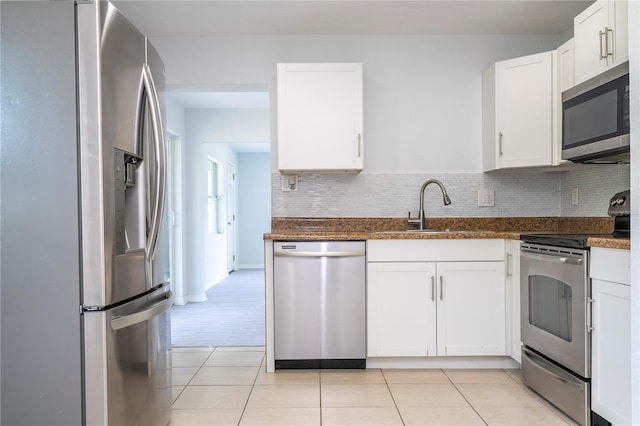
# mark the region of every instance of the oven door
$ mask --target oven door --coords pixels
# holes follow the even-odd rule
[[[587,276],[588,251],[523,244],[521,252],[521,335],[523,344],[539,352],[584,378],[590,378],[590,343],[587,322],[587,299],[590,295]]]

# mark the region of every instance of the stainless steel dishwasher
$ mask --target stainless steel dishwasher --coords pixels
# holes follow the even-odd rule
[[[307,241],[303,242],[274,242],[274,266],[275,368],[365,368],[365,241],[333,241],[327,242]]]

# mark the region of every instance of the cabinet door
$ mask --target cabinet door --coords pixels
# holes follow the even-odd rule
[[[551,165],[553,137],[553,102],[558,99],[554,89],[557,79],[554,71],[554,60],[555,52],[546,52],[497,63],[497,136],[497,168],[523,167]]]
[[[592,316],[593,320],[592,347],[592,410],[614,424],[631,424],[631,403],[630,320],[630,286],[596,279],[592,279],[592,298],[594,298]]]
[[[557,165],[570,162],[567,160],[562,160],[562,103],[562,92],[571,88],[575,85],[575,70],[574,39],[572,38],[557,48],[557,85],[556,98],[553,104],[555,120],[553,120],[553,132],[554,134],[552,146],[552,164]]]
[[[614,66],[620,63],[627,61],[629,57],[628,14],[628,1],[622,0],[618,0],[616,1],[610,1],[609,11],[610,25],[614,26],[613,41],[611,42],[613,45],[613,57],[610,66]]]
[[[436,354],[436,311],[435,264],[426,262],[369,262],[367,273],[367,309],[368,313],[367,324],[367,355],[372,357],[379,356],[424,356]]]
[[[502,355],[506,355],[505,283],[504,262],[443,262],[437,264],[438,288],[437,326],[438,356]]]
[[[278,153],[279,169],[283,171],[328,170],[361,170],[363,166],[363,88],[361,64],[278,64]]]
[[[558,67],[558,79],[559,91],[560,93],[574,86],[575,79],[574,72],[574,39],[572,38],[566,42],[557,49]]]
[[[599,0],[594,3],[574,18],[574,37],[575,59],[575,83],[578,84],[598,74],[607,68],[605,33],[609,23],[609,8],[608,1]]]
[[[628,2],[623,0],[598,0],[580,14],[574,18],[575,68],[575,84],[580,83],[604,71],[609,67],[614,66],[628,60]]]

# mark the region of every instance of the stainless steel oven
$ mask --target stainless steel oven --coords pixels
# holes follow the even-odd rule
[[[588,424],[590,420],[590,320],[590,287],[588,277],[588,265],[589,251],[585,248],[576,248],[530,243],[524,238],[521,248],[521,335],[523,344],[522,369],[525,384],[543,396],[580,424]]]
[[[589,277],[589,237],[602,237],[628,239],[630,235],[630,193],[627,189],[614,195],[609,202],[608,214],[614,218],[614,230],[612,234],[526,234],[521,236],[521,303],[522,371],[524,384],[533,389],[581,425],[590,425],[592,416],[590,399],[591,379],[591,289]]]

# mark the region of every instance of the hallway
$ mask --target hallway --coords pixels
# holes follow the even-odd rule
[[[171,313],[172,347],[196,347],[265,346],[264,303],[264,269],[242,269],[231,273],[228,277],[206,291],[207,298],[206,302],[195,302],[180,306],[172,306]]]

